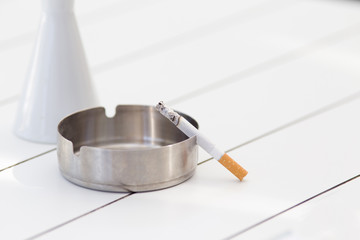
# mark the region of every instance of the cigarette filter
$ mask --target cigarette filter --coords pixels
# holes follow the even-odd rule
[[[219,149],[206,137],[197,129],[192,125],[184,118],[182,117],[172,109],[168,107],[161,101],[157,104],[156,109],[163,115],[167,118],[174,124],[189,137],[196,136],[197,138],[197,144],[217,160],[234,175],[240,180],[241,180],[246,176],[248,172],[229,156],[223,151]]]

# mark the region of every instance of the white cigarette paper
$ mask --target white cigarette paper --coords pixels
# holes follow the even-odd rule
[[[172,122],[182,131],[189,137],[196,136],[197,140],[197,144],[201,147],[224,166],[237,177],[241,180],[247,175],[247,171],[240,166],[237,162],[232,159],[223,151],[217,148],[214,143],[213,143],[206,137],[196,128],[184,118],[182,117],[172,109],[168,107],[161,101],[156,105],[156,109],[164,116]]]

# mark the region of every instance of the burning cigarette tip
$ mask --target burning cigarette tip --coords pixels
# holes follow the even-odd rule
[[[226,168],[241,181],[242,181],[245,176],[246,176],[248,172],[235,161],[229,156],[226,154],[224,154],[219,161],[222,165]]]
[[[172,109],[166,106],[163,101],[161,101],[156,105],[156,109],[164,116],[170,120],[173,124],[178,125],[180,117],[181,116]]]

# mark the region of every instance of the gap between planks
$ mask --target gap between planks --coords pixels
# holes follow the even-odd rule
[[[49,150],[34,156],[19,162],[9,166],[2,169],[0,169],[0,174],[3,171],[10,169],[21,164],[25,163],[38,157],[40,157],[56,150],[56,148],[54,148]]]
[[[258,136],[238,145],[231,148],[225,151],[227,153],[257,141],[281,131],[288,128],[318,116],[322,114],[333,110],[347,104],[360,98],[360,90],[346,97],[327,105],[307,114],[300,117],[294,120],[282,125],[267,132]],[[210,158],[208,159],[203,161],[197,164],[200,165],[209,161],[213,159],[214,158]]]
[[[130,193],[126,195],[116,199],[112,201],[97,208],[83,214],[73,218],[60,224],[46,230],[35,235],[31,237],[27,238],[27,240],[32,240],[44,235],[53,231],[68,224],[88,215],[102,209],[128,197],[136,193]]]
[[[248,227],[244,228],[244,229],[229,236],[223,239],[225,240],[232,239],[250,230],[275,218],[291,210],[308,202],[335,189],[360,177],[360,174],[357,175],[342,182],[319,193],[296,204],[271,216],[260,221]]]
[[[200,88],[194,90],[169,101],[165,101],[170,105],[177,104],[199,96],[204,94],[218,89],[228,85],[254,76],[271,70],[317,52],[324,49],[334,45],[342,41],[350,39],[357,36],[360,32],[360,22],[342,29],[331,33],[323,37],[302,46],[298,47],[283,54],[274,57],[270,59],[256,64],[238,72],[234,73],[223,79],[219,80]]]

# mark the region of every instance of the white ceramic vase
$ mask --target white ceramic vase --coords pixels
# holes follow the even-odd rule
[[[24,87],[19,105],[14,128],[15,134],[24,139],[37,142],[48,143],[55,143],[57,136],[57,126],[60,120],[72,113],[85,108],[93,107],[97,105],[97,101],[91,81],[91,78],[81,40],[73,10],[74,0],[43,0],[42,16],[36,44],[25,81]]]

